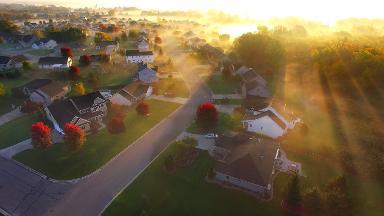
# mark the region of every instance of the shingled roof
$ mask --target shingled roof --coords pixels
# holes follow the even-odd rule
[[[67,64],[68,60],[69,57],[41,57],[38,62],[38,64],[46,65],[63,64]]]
[[[75,104],[78,109],[81,110],[88,108],[92,106],[96,98],[104,99],[104,98],[99,91],[97,91],[85,95],[72,97],[71,97],[70,101],[71,99]]]
[[[274,167],[274,163],[275,159],[278,149],[278,144],[272,140],[266,139],[256,139],[252,140],[249,140],[246,144],[238,145],[233,149],[224,162],[217,161],[215,164],[215,170],[218,172],[262,186],[267,187],[271,183],[272,179],[272,175]]]
[[[0,64],[6,64],[11,60],[10,57],[6,56],[0,56]]]
[[[151,51],[147,51],[131,50],[126,50],[126,56],[146,56],[153,55],[153,52]]]

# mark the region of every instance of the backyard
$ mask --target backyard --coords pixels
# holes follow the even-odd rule
[[[154,84],[155,94],[158,95],[168,95],[177,97],[181,97],[188,98],[189,96],[189,90],[185,83],[183,79],[177,78],[162,78],[164,79],[159,79],[159,81],[158,82]]]
[[[115,135],[110,134],[107,129],[103,129],[96,134],[88,136],[87,140],[80,150],[75,152],[70,152],[64,144],[57,144],[47,150],[41,150],[33,149],[22,152],[16,155],[14,159],[55,179],[72,179],[84,176],[98,169],[120,152],[153,127],[180,106],[178,104],[153,100],[147,100],[151,113],[148,117],[144,117],[137,114],[134,108],[130,108],[127,112],[124,122],[127,127],[127,131],[121,134]]]

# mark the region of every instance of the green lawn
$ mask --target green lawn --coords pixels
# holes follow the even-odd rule
[[[167,93],[173,94],[176,97],[182,97],[186,98],[189,97],[189,90],[184,81],[185,80],[183,80],[179,78],[163,78],[165,79],[160,79],[154,86],[155,90],[155,94],[160,95],[164,95]]]
[[[55,51],[54,50],[44,49],[40,49],[36,50],[31,50],[26,53],[37,56],[46,56],[51,53]]]
[[[174,103],[165,102],[154,100],[148,100],[147,102],[152,111],[149,117],[138,116],[134,108],[128,110],[125,122],[127,129],[125,133],[117,135],[112,135],[105,129],[94,135],[88,136],[85,144],[78,152],[69,152],[64,144],[55,145],[51,148],[47,150],[38,150],[34,149],[25,151],[18,154],[13,158],[55,179],[71,179],[81,177],[91,173],[99,168],[137,139],[180,106]]]
[[[219,75],[214,75],[209,78],[208,77],[207,84],[210,89],[211,89],[214,94],[234,94],[240,92],[240,81],[235,78],[234,78],[231,80],[227,80],[223,79],[223,77]]]
[[[276,197],[275,201],[264,203],[244,193],[222,188],[214,184],[207,183],[204,179],[209,168],[213,166],[213,161],[206,152],[200,152],[198,159],[190,166],[177,169],[175,173],[170,174],[163,169],[164,160],[168,155],[173,154],[178,150],[178,143],[172,145],[163,153],[125,190],[120,194],[106,210],[103,215],[107,216],[124,215],[145,215],[192,216],[196,215],[203,216],[221,215],[219,216],[250,215],[283,215],[279,207],[280,197]],[[275,181],[277,185],[275,183],[275,194],[280,195],[280,186],[285,185],[286,175],[279,175]]]
[[[243,100],[239,99],[229,99],[228,102],[224,102],[226,101],[223,99],[215,99],[214,102],[215,104],[224,105],[242,105]]]
[[[1,139],[0,144],[0,149],[8,147],[18,143],[29,138],[30,138],[30,129],[32,124],[38,121],[41,121],[42,118],[41,118],[40,114],[36,113],[34,114],[29,114],[9,122],[1,126],[0,127],[0,135]]]

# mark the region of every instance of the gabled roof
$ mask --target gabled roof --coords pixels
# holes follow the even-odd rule
[[[10,57],[6,56],[0,56],[0,64],[6,64],[12,59]]]
[[[140,51],[136,49],[137,50],[126,50],[126,56],[148,56],[153,55],[153,52],[151,51]]]
[[[18,55],[10,57],[15,63],[19,63],[30,60],[25,56],[23,55]]]
[[[247,114],[243,117],[243,121],[246,121],[259,119],[264,117],[267,116],[273,120],[273,121],[283,129],[284,129],[288,126],[284,123],[284,121],[279,118],[275,113],[270,110],[266,110],[268,111],[261,112],[255,115],[251,114]]]
[[[81,110],[89,108],[93,105],[96,98],[99,98],[105,101],[104,97],[102,95],[99,91],[97,91],[85,95],[72,97],[70,99],[75,105],[79,110]]]
[[[51,104],[51,105],[48,106],[48,108],[53,117],[59,125],[61,127],[63,127],[65,123],[71,122],[73,118],[79,114],[76,109],[73,105],[69,99],[65,99]]]
[[[53,81],[48,84],[43,86],[38,89],[39,90],[47,95],[51,97],[55,96],[65,91],[65,92],[69,91],[69,86],[61,82]]]
[[[259,185],[266,187],[271,183],[272,179],[272,174],[274,167],[274,163],[275,159],[278,149],[278,144],[272,140],[268,139],[249,139],[249,141],[243,144],[235,146],[227,157],[224,162],[216,162],[215,166],[215,170],[218,172]]]
[[[46,43],[52,40],[53,39],[46,38],[42,38],[34,43],[37,43],[35,44]]]
[[[68,60],[68,58],[71,58],[69,57],[41,57],[38,62],[38,64],[46,65],[63,64],[67,64]]]
[[[150,86],[142,84],[141,82],[134,82],[124,87],[122,90],[123,91],[136,98],[138,98],[146,94]]]
[[[112,45],[116,45],[114,46],[118,45],[118,42],[116,41],[99,41],[101,42],[97,42],[96,45],[99,46],[104,47]]]
[[[25,88],[27,88],[32,91],[35,90],[36,90],[42,87],[51,83],[53,81],[49,79],[35,79],[27,83],[20,87]]]

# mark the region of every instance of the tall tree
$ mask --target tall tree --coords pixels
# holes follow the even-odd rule
[[[31,135],[32,143],[35,148],[45,149],[49,148],[52,144],[51,137],[51,129],[46,125],[42,122],[37,122],[33,124],[32,123],[31,131]]]
[[[76,95],[84,95],[85,93],[85,88],[83,83],[81,82],[74,84],[74,90]]]
[[[64,144],[65,144],[72,150],[76,150],[78,149],[84,144],[85,140],[85,133],[83,129],[71,123],[66,123],[64,127],[64,134],[63,138]]]
[[[5,87],[3,83],[0,83],[0,97],[5,96],[6,92]]]
[[[149,106],[148,104],[144,102],[140,102],[137,106],[136,109],[137,113],[141,115],[148,115],[149,113]]]
[[[72,66],[74,65],[70,66],[68,73],[69,73],[69,77],[73,80],[76,80],[80,78],[80,68],[76,66]]]
[[[209,102],[205,102],[199,106],[196,113],[197,123],[202,129],[207,129],[212,128],[216,126],[218,121],[218,112],[216,108],[213,103]]]
[[[351,205],[348,193],[347,192],[347,187],[346,180],[344,176],[342,176],[335,179],[328,183],[325,190],[325,198],[327,210],[327,213],[331,216],[346,216],[351,215]]]
[[[72,48],[68,47],[63,47],[62,46],[61,51],[62,56],[67,57],[73,57],[73,53]]]
[[[9,20],[5,19],[0,19],[0,32],[10,33],[14,33],[18,31],[18,26]]]

